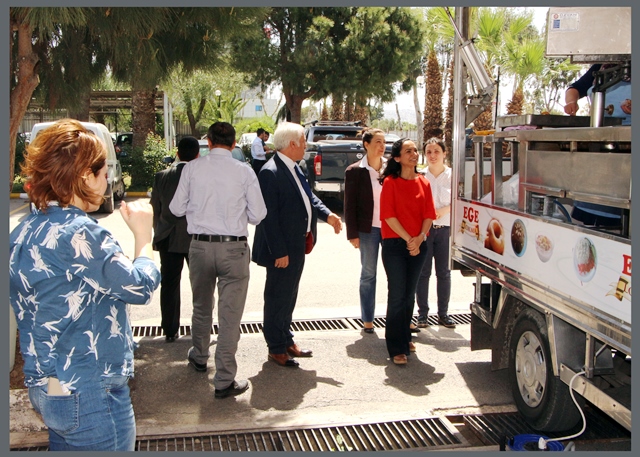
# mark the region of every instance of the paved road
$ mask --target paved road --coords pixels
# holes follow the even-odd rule
[[[318,241],[312,253],[307,256],[303,275],[301,280],[298,300],[293,319],[304,319],[346,317],[360,317],[358,287],[360,270],[359,251],[353,248],[346,238],[345,230],[337,236],[328,224],[321,222],[318,225]],[[266,274],[266,270],[252,262],[250,268],[251,277],[243,321],[262,321],[263,291]],[[452,275],[452,293],[450,305],[450,312],[468,312],[473,296],[474,277],[463,277],[457,270]],[[99,222],[109,229],[120,243],[126,253],[133,254],[133,238],[117,209],[111,214],[93,213]],[[157,290],[150,304],[146,306],[131,306],[131,317],[133,325],[160,325],[159,289]],[[192,310],[191,304],[192,298],[188,277],[188,267],[183,270],[181,324],[190,325]],[[376,315],[384,316],[386,311],[386,278],[381,259],[378,266],[378,279],[376,291]],[[13,199],[10,202],[10,230],[14,227],[27,211],[25,200]],[[431,311],[436,312],[435,277],[432,277],[430,295]],[[338,214],[342,215],[340,204],[336,200],[328,199],[326,203]],[[254,227],[249,226],[249,243],[253,241]],[[159,265],[159,256],[156,252],[156,260]]]

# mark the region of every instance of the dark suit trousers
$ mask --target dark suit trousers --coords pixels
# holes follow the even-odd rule
[[[293,336],[290,327],[298,293],[298,288],[304,265],[304,256],[301,261],[289,264],[288,268],[278,268],[271,266],[267,267],[266,280],[264,294],[264,310],[263,333],[270,353],[277,354],[286,354],[286,348],[294,344]]]
[[[252,167],[256,174],[257,176],[259,172],[260,172],[261,168],[265,165],[267,161],[266,160],[258,159],[253,159],[252,162]]]
[[[161,318],[161,326],[166,336],[173,336],[178,332],[180,323],[180,310],[181,306],[180,287],[181,277],[184,261],[188,262],[188,253],[181,253],[169,252],[165,249],[159,248],[159,252],[161,265],[161,283],[160,296]]]
[[[382,261],[387,275],[388,291],[385,336],[387,348],[390,358],[402,354],[410,355],[409,344],[411,338],[410,325],[413,312],[417,283],[425,261],[427,247],[425,242],[421,243],[419,255],[411,256],[406,247],[406,242],[400,238],[382,239]]]

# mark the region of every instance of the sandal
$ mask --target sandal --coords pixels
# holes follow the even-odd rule
[[[411,342],[409,342],[409,351],[412,352],[416,352],[416,348],[415,343]]]
[[[407,356],[404,354],[400,354],[395,356],[394,355],[393,360],[394,364],[398,365],[402,365],[407,364]]]

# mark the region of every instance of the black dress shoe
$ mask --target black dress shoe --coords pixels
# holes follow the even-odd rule
[[[201,364],[196,362],[193,358],[189,356],[188,359],[188,363],[197,371],[202,372],[206,372],[207,370],[207,364]]]
[[[177,338],[178,340],[179,335],[177,332],[175,335],[171,336],[167,335],[165,338],[166,342],[174,342]]]
[[[422,331],[417,327],[410,327],[410,332],[413,333],[419,333]]]
[[[446,315],[443,317],[439,317],[438,319],[438,323],[443,326],[447,328],[454,328],[457,326],[456,325],[450,316]]]
[[[247,380],[241,380],[239,381],[234,381],[230,386],[226,388],[221,390],[215,389],[214,398],[224,398],[230,396],[235,396],[243,393],[249,388],[249,384]]]
[[[374,328],[368,328],[366,327],[363,329],[365,333],[372,334],[374,333]]]

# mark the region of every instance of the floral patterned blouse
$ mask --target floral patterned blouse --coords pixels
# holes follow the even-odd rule
[[[126,304],[148,304],[160,281],[160,271],[151,258],[139,257],[132,261],[124,255],[121,247],[108,230],[98,224],[96,220],[74,206],[60,207],[53,201],[46,212],[34,209],[10,234],[10,301],[16,316],[20,338],[20,346],[24,362],[25,385],[29,387],[47,384],[48,377],[58,377],[63,388],[72,391],[85,383],[116,375],[133,376],[133,337]]]

